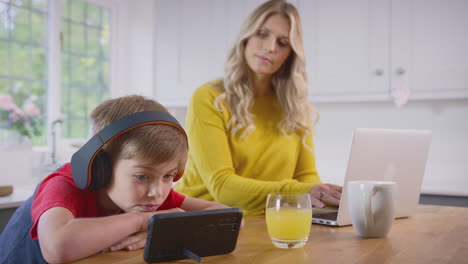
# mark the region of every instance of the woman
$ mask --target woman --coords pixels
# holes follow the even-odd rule
[[[181,182],[176,185],[176,190],[186,195],[222,203],[230,206],[242,208],[249,213],[259,213],[264,211],[267,194],[275,192],[298,192],[309,193],[314,206],[323,208],[324,204],[338,205],[342,187],[330,184],[322,184],[316,170],[313,148],[312,125],[311,118],[319,116],[307,101],[307,87],[300,18],[296,8],[292,5],[283,1],[269,1],[256,8],[243,25],[239,36],[230,51],[225,67],[225,79],[204,84],[195,91],[188,109],[186,124],[190,147],[188,164]]]

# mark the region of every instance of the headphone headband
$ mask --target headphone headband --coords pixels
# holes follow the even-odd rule
[[[155,124],[168,125],[173,127],[180,131],[184,136],[187,139],[186,133],[176,119],[168,113],[160,111],[145,111],[128,115],[117,120],[108,125],[96,134],[79,149],[78,151],[73,154],[71,162],[72,174],[77,187],[81,189],[92,187],[92,177],[93,163],[103,148],[103,147],[122,134],[128,131],[141,126]],[[173,181],[177,181],[183,173],[179,173]]]

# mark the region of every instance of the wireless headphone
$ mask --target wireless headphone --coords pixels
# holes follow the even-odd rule
[[[168,125],[174,127],[184,135],[185,139],[187,139],[186,133],[176,119],[168,113],[159,111],[145,111],[128,115],[117,120],[106,126],[82,146],[78,151],[73,154],[71,161],[72,173],[74,181],[78,188],[96,190],[106,186],[109,182],[112,174],[112,164],[108,155],[102,150],[104,146],[119,136],[128,131],[141,126],[157,124],[160,125]],[[174,178],[174,181],[179,180],[183,173],[181,169]]]

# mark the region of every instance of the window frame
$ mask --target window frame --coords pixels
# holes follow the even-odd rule
[[[47,74],[48,84],[47,88],[46,125],[46,144],[45,148],[48,150],[52,143],[51,127],[50,125],[53,121],[62,117],[61,108],[61,37],[62,15],[62,5],[61,0],[49,0],[47,24],[47,42],[48,46],[47,53]],[[115,79],[119,76],[118,67],[118,52],[119,48],[118,33],[120,13],[119,15],[120,7],[118,1],[106,0],[81,0],[104,7],[110,11],[110,38],[109,87],[109,96],[112,97],[122,89],[116,84],[120,83]],[[61,134],[61,129],[56,129],[56,153],[67,153],[76,151],[76,148],[86,142],[87,139],[71,139],[63,138]],[[36,147],[35,150],[39,151],[43,151],[45,147]]]

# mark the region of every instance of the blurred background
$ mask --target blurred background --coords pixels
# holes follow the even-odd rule
[[[98,104],[108,98],[129,94],[143,94],[162,102],[183,124],[188,102],[193,91],[204,83],[223,76],[223,65],[229,48],[247,14],[263,1],[253,0],[0,0],[0,112],[0,185],[16,185],[35,184],[61,164],[70,160],[71,155],[89,137],[90,125],[87,114]],[[296,0],[291,2],[297,6],[301,14],[309,83],[309,98],[322,116],[314,131],[318,171],[324,181],[341,184],[345,174],[352,132],[355,127],[429,129],[434,132],[422,190],[424,194],[468,196],[468,9],[468,0]]]

